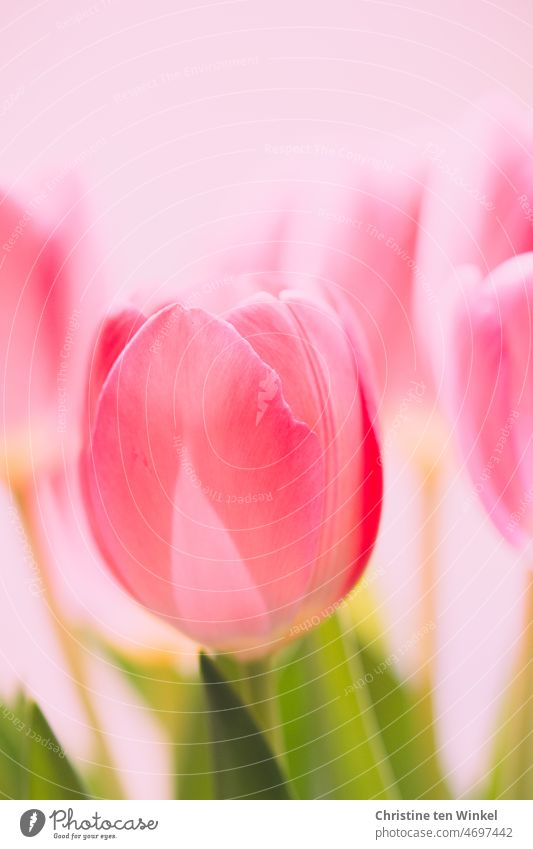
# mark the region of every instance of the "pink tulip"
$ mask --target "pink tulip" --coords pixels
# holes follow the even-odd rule
[[[462,278],[456,275],[457,268],[468,263],[480,268],[483,278],[506,259],[533,249],[533,113],[506,99],[488,99],[479,103],[466,120],[451,131],[444,140],[426,145],[425,153],[430,169],[421,218],[418,257],[421,275],[418,279],[416,305],[418,334],[431,361],[437,386],[446,386],[447,325],[457,300],[461,295]]]
[[[378,386],[380,414],[395,416],[402,401],[412,397],[414,382],[424,378],[413,329],[412,310],[415,282],[422,276],[416,261],[419,221],[427,163],[413,156],[412,150],[395,137],[393,145],[383,145],[353,161],[324,157],[318,161],[301,157],[291,165],[291,178],[281,182],[274,174],[260,172],[241,201],[242,208],[234,218],[224,219],[224,228],[217,227],[216,242],[224,247],[208,252],[200,267],[203,283],[188,289],[184,304],[203,307],[218,314],[232,308],[255,287],[276,295],[286,287],[315,293],[359,325],[375,371]],[[169,277],[165,285],[141,294],[152,308],[175,298],[176,278]]]
[[[380,407],[385,415],[396,414],[399,401],[408,394],[413,382],[422,378],[412,323],[412,301],[416,281],[420,275],[416,257],[420,208],[424,187],[424,166],[398,150],[385,148],[363,166],[341,170],[336,179],[319,182],[304,201],[299,197],[297,207],[303,207],[306,214],[296,213],[286,223],[284,266],[301,275],[312,276],[322,295],[340,311],[357,321],[370,354],[378,385]]]
[[[412,304],[415,284],[420,275],[416,260],[419,218],[424,188],[425,163],[417,160],[397,140],[394,146],[382,146],[356,165],[325,160],[311,165],[305,161],[294,164],[294,183],[266,197],[256,190],[255,203],[261,211],[237,220],[233,236],[229,232],[224,257],[216,256],[218,267],[224,261],[224,274],[211,272],[213,291],[208,309],[212,312],[214,297],[220,309],[229,308],[235,301],[240,280],[258,281],[273,294],[287,286],[315,292],[358,324],[370,354],[377,381],[380,407],[385,414],[397,414],[399,401],[410,394],[414,382],[422,377],[412,319]],[[202,306],[200,291],[194,296],[194,304]]]
[[[196,640],[220,650],[259,655],[271,650],[278,641],[301,632],[330,612],[356,582],[366,564],[376,536],[381,504],[382,485],[378,447],[364,364],[351,331],[346,330],[341,317],[319,302],[288,292],[276,297],[265,294],[244,302],[221,318],[199,309],[172,304],[147,317],[131,309],[106,322],[99,337],[90,383],[89,418],[90,437],[82,464],[86,506],[99,546],[116,576],[136,599]]]
[[[533,352],[533,252],[513,258],[502,264],[486,280],[472,269],[463,271],[466,292],[463,302],[456,309],[450,337],[449,353],[452,373],[451,412],[456,418],[456,425],[475,488],[493,521],[507,539],[521,547],[533,537],[533,386],[532,382]]]
[[[56,461],[62,451],[73,446],[78,436],[82,397],[80,373],[86,368],[86,358],[98,319],[97,306],[101,293],[99,272],[88,229],[81,208],[81,200],[70,179],[61,176],[51,179],[29,198],[5,194],[0,204],[0,362],[2,385],[2,426],[4,441],[1,452],[0,471],[13,484],[27,477],[31,468],[48,466]]]

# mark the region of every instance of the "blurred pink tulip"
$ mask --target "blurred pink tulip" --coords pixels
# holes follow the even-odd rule
[[[86,356],[99,319],[97,306],[102,295],[101,282],[88,227],[82,213],[80,196],[70,179],[60,176],[50,179],[30,198],[5,194],[0,204],[0,364],[2,375],[2,429],[5,434],[0,469],[13,486],[33,468],[47,466],[57,460],[60,452],[75,445],[79,434],[79,420],[83,396],[81,375],[86,370]]]
[[[258,655],[272,650],[279,641],[317,623],[352,588],[366,564],[376,536],[381,505],[382,485],[378,446],[364,363],[352,334],[339,316],[323,304],[287,291],[276,298],[268,294],[256,296],[220,317],[174,303],[147,318],[131,309],[106,322],[100,335],[91,376],[89,412],[90,437],[82,464],[86,505],[99,546],[118,579],[141,603],[199,641],[217,649]]]
[[[457,309],[451,333],[449,352],[452,371],[451,414],[455,416],[459,436],[475,489],[495,524],[508,540],[521,548],[533,537],[533,387],[531,378],[533,365],[533,252],[513,258],[502,264],[486,279],[472,269],[465,269],[462,276],[468,280],[464,301]]]
[[[304,278],[312,278],[323,296],[340,312],[347,313],[360,326],[378,382],[379,402],[385,416],[397,410],[398,401],[408,393],[414,379],[422,377],[412,322],[412,301],[416,279],[421,274],[416,262],[419,216],[424,188],[424,165],[405,153],[399,144],[380,150],[363,165],[342,170],[333,178],[325,179],[312,186],[308,196],[298,198],[299,211],[287,218],[285,233],[286,246],[283,261],[284,267]]]
[[[364,156],[357,165],[322,159],[319,163],[302,161],[293,164],[293,182],[277,190],[254,184],[254,196],[249,200],[247,216],[240,217],[224,230],[225,250],[216,254],[216,271],[212,268],[207,272],[209,299],[204,298],[201,287],[192,293],[192,304],[206,307],[212,312],[229,308],[237,302],[238,289],[258,284],[274,294],[287,286],[313,292],[331,303],[336,311],[350,312],[351,320],[359,325],[378,382],[379,404],[385,414],[397,411],[398,402],[412,391],[412,382],[422,376],[412,319],[412,306],[415,283],[420,274],[416,261],[419,218],[423,194],[426,163],[416,159],[398,140],[394,144],[377,148],[372,156]]]
[[[506,259],[533,249],[533,114],[512,100],[493,98],[480,102],[463,123],[459,123],[442,143],[426,145],[425,153],[431,167],[421,217],[418,258],[421,275],[418,279],[416,305],[417,330],[431,361],[437,386],[445,386],[447,382],[447,325],[461,291],[463,279],[455,273],[461,265],[474,264],[484,277]]]

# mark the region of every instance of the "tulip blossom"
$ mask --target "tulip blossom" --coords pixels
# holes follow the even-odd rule
[[[131,308],[106,321],[100,333],[90,374],[87,447],[81,460],[86,506],[96,539],[115,576],[137,600],[194,639],[219,650],[261,655],[307,624],[327,614],[355,584],[367,561],[377,533],[381,502],[382,481],[367,371],[352,329],[345,328],[341,317],[317,300],[285,291],[276,297],[266,293],[244,301],[221,317],[199,308],[170,304],[147,317]]]
[[[294,164],[294,186],[272,196],[255,198],[259,210],[249,214],[246,223],[239,218],[233,238],[229,234],[224,257],[224,273],[234,278],[228,286],[222,274],[211,271],[213,298],[223,307],[234,301],[238,278],[259,281],[274,294],[274,286],[311,289],[359,325],[376,374],[380,409],[385,417],[396,414],[401,400],[409,396],[414,381],[422,378],[412,318],[412,304],[416,281],[422,278],[416,259],[420,211],[423,195],[426,163],[416,159],[397,142],[394,146],[381,147],[357,166],[327,162],[311,169],[306,161]]]
[[[416,263],[419,216],[424,186],[424,165],[394,150],[385,149],[382,156],[377,157],[364,166],[339,173],[336,180],[320,182],[310,193],[309,197],[294,206],[304,206],[307,214],[296,213],[287,220],[286,247],[282,262],[295,273],[312,275],[323,296],[340,310],[349,313],[360,326],[376,373],[380,405],[386,418],[397,412],[399,401],[409,394],[413,380],[422,378],[412,323],[412,302],[415,284],[422,274]]]
[[[200,266],[203,283],[190,289],[185,303],[218,312],[231,308],[249,287],[259,287],[276,294],[285,287],[311,290],[358,324],[376,373],[380,416],[394,417],[403,401],[410,402],[415,382],[419,387],[426,374],[417,350],[417,338],[413,328],[412,312],[415,283],[427,284],[417,263],[420,213],[424,191],[427,160],[413,155],[412,147],[395,137],[393,144],[378,144],[369,155],[339,162],[335,157],[321,159],[320,163],[300,157],[291,163],[291,176],[280,183],[279,174],[259,171],[247,192],[239,194],[239,214],[233,218],[224,216],[222,233],[210,234],[210,251]],[[169,276],[165,285],[142,293],[144,300],[156,304],[173,299],[177,280]],[[224,247],[214,251],[213,243],[219,244],[222,237]]]
[[[6,194],[0,204],[0,366],[2,374],[2,416],[4,439],[0,468],[13,485],[27,476],[31,468],[48,466],[57,459],[60,450],[76,442],[82,399],[80,374],[86,369],[85,358],[98,321],[97,303],[102,291],[95,257],[81,209],[81,201],[68,178],[50,179],[36,194],[28,198]]]
[[[502,264],[486,279],[474,269],[464,269],[461,276],[465,282],[465,298],[456,309],[450,332],[449,354],[451,362],[451,410],[474,485],[491,518],[506,538],[518,546],[525,545],[533,536],[533,388],[531,379],[533,364],[533,252],[513,258]]]
[[[532,205],[533,197],[533,114],[508,99],[488,99],[478,104],[475,111],[444,138],[428,144],[423,152],[429,166],[428,183],[421,216],[417,262],[422,276],[417,280],[416,301],[417,331],[432,365],[437,386],[447,384],[447,324],[457,299],[461,294],[462,278],[456,275],[456,270],[463,265],[472,264],[479,268],[484,277],[507,259],[533,249]]]

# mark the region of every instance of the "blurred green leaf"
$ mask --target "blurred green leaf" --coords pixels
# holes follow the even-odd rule
[[[182,737],[176,747],[176,798],[181,799],[201,799],[206,800],[214,798],[214,792],[213,779],[209,748],[210,733],[208,717],[204,695],[197,681],[196,685],[191,684],[191,693],[187,700],[188,716],[184,724]]]
[[[170,734],[172,740],[180,733],[180,727],[183,723],[183,691],[187,689],[188,683],[182,679],[173,664],[159,659],[144,659],[130,657],[115,648],[104,643],[100,643],[109,659],[123,672],[129,682],[138,693],[146,704],[153,709],[158,720]]]
[[[64,752],[38,705],[33,703],[29,705],[28,718],[28,731],[26,737],[27,799],[87,799],[88,795],[79,777]]]
[[[359,652],[362,668],[383,742],[402,799],[450,799],[450,794],[440,770],[434,740],[432,717],[428,713],[428,703],[425,696],[418,696],[399,680],[395,674],[390,659],[381,657],[377,652],[359,641]]]
[[[85,793],[80,794],[81,784],[39,708],[33,703],[29,702],[21,692],[12,704],[2,703],[0,707],[0,793],[7,798],[21,799],[28,798],[87,798]]]
[[[25,724],[21,716],[21,710],[19,706],[13,706],[0,702],[0,795],[5,798],[20,799],[25,798],[25,785],[26,773],[22,761],[24,756],[23,749],[23,743],[24,739],[23,732]]]
[[[486,796],[491,799],[533,800],[533,645],[533,619],[529,624],[529,641],[527,637],[527,627],[524,633],[522,651],[516,664],[515,673],[505,696],[494,747],[493,769],[490,776]]]
[[[175,798],[180,799],[213,799],[213,786],[208,746],[209,734],[202,685],[200,681],[182,677],[173,664],[161,659],[141,659],[128,656],[111,646],[104,644],[105,653],[122,671],[147,705],[152,708],[167,732],[172,746],[175,771]]]
[[[356,652],[351,658],[347,653],[345,640],[336,616],[332,616],[304,637],[295,648],[291,647],[289,656],[279,675],[279,695],[286,760],[291,784],[299,798],[361,799],[390,798],[396,795],[393,778],[368,699],[366,687],[358,688],[354,685],[360,674]]]
[[[265,739],[249,711],[224,678],[214,662],[204,654],[200,656],[201,675],[204,682],[208,714],[213,775],[216,798],[223,799],[243,798],[252,799],[289,799],[290,795],[280,768]]]

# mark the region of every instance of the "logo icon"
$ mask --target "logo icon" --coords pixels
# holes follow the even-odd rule
[[[45,814],[40,809],[30,809],[23,813],[20,819],[20,829],[23,835],[27,837],[32,837],[38,834],[44,827],[46,820]]]

